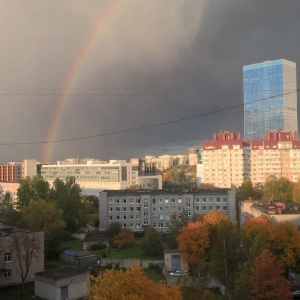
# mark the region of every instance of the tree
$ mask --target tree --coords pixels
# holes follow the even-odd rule
[[[238,276],[235,281],[233,299],[235,300],[239,300],[243,299],[244,300],[248,300],[252,289],[252,286],[250,278],[251,278],[252,271],[250,266],[249,263],[245,262],[242,267],[241,271],[240,271]]]
[[[211,189],[216,188],[215,184],[211,183],[200,183],[198,187],[200,188],[198,189]]]
[[[293,201],[299,204],[300,204],[300,181],[298,181],[298,182],[294,184],[293,191]]]
[[[176,216],[171,220],[169,228],[170,235],[169,233],[167,244],[168,242],[168,247],[171,249],[177,249],[178,247],[177,237],[181,229],[182,228],[187,225],[190,220],[188,216],[188,212],[185,210],[183,210],[179,215],[177,218]]]
[[[255,188],[254,188],[252,183],[250,179],[246,179],[242,184],[237,190],[236,193],[236,197],[239,201],[244,200],[246,200],[250,198],[255,199],[257,199],[256,194]]]
[[[45,180],[39,175],[37,175],[32,177],[32,178],[28,176],[20,180],[20,185],[17,191],[17,196],[18,200],[17,202],[17,206],[19,209],[30,204],[31,201],[34,201],[38,199],[43,199],[47,200],[49,195],[50,189],[49,183]]]
[[[121,232],[122,228],[122,226],[119,222],[115,221],[116,222],[111,222],[108,227],[105,233],[107,237],[111,239],[116,235],[117,235]]]
[[[273,254],[268,250],[264,250],[260,256],[256,259],[251,278],[251,282],[253,287],[250,298],[252,300],[280,300],[291,299],[290,284],[284,276],[285,271],[283,265],[283,261],[279,259]]]
[[[80,195],[81,191],[80,186],[76,182],[75,177],[66,177],[65,182],[58,178],[54,181],[53,186],[50,192],[50,199],[54,200],[58,208],[63,211],[63,218],[66,224],[66,229],[70,232],[74,232],[78,231],[81,227],[85,226],[87,221],[85,216],[83,204],[82,204]]]
[[[125,228],[121,230],[121,232],[113,237],[113,244],[118,248],[124,248],[129,247],[134,244],[134,232],[128,228]]]
[[[18,273],[21,278],[21,294],[20,296],[22,300],[25,283],[34,259],[39,257],[43,251],[37,236],[33,233],[24,231],[20,231],[13,234],[11,234],[11,243],[10,248],[13,254],[16,258],[17,263],[16,264],[16,269]]]
[[[127,300],[150,299],[182,300],[182,297],[178,286],[167,287],[163,282],[155,283],[152,280],[148,279],[144,272],[142,267],[133,264],[132,266],[127,268],[126,271],[113,269],[107,269],[102,275],[95,277],[91,277],[89,285],[88,295],[90,299],[117,300]]]
[[[45,252],[46,258],[56,253],[58,250],[62,234],[61,233],[65,226],[62,215],[62,212],[59,210],[54,202],[47,202],[41,199],[30,203],[28,206],[23,208],[22,213],[22,218],[26,228],[32,230],[40,230],[44,231],[45,239]]]
[[[149,256],[158,256],[162,254],[163,252],[163,243],[161,234],[154,228],[152,227],[148,227],[145,231],[144,239],[142,245],[142,249],[145,254]]]
[[[21,226],[21,215],[19,211],[15,209],[14,204],[12,201],[11,196],[12,195],[8,192],[7,192],[0,206],[1,222],[4,224],[14,226]]]
[[[183,258],[187,263],[199,266],[202,259],[204,257],[205,251],[209,245],[209,233],[207,225],[201,221],[194,222],[189,222],[188,225],[182,228],[177,238],[178,243],[178,247],[182,254]]]
[[[277,178],[276,176],[272,175],[268,177],[266,182],[264,186],[264,199],[272,199],[270,198],[277,200],[285,200],[287,201],[292,199],[293,197],[293,182],[292,182],[288,179],[284,177]]]

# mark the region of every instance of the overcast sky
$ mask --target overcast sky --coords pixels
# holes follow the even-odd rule
[[[242,84],[242,67],[247,64],[283,58],[291,60],[300,65],[300,1],[290,0],[184,0],[121,0],[117,1],[99,0],[0,0],[0,62],[1,143],[31,143],[48,140],[47,133],[53,117],[61,89],[76,59],[100,19],[106,16],[105,25],[98,35],[90,52],[86,57],[76,80],[69,91],[72,95],[67,102],[55,140],[77,138],[114,132],[188,118],[180,122],[94,138],[55,143],[50,157],[44,157],[44,144],[0,146],[0,163],[33,158],[43,161],[54,161],[69,157],[93,157],[103,159],[125,159],[150,155],[187,153],[190,146],[200,147],[202,141],[211,139],[212,133],[224,129],[243,132],[243,106],[196,118],[189,118],[243,103]],[[108,17],[104,14],[113,3],[114,9]]]

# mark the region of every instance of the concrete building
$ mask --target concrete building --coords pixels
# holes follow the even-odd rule
[[[260,140],[264,139],[266,132],[270,132],[279,130],[288,131],[298,131],[297,110],[297,94],[296,63],[283,59],[278,60],[267,61],[246,66],[243,67],[244,106],[244,136],[245,140]]]
[[[212,183],[216,186],[222,188],[230,188],[233,186],[238,186],[242,184],[245,178],[250,178],[250,146],[241,139],[240,133],[236,134],[229,131],[225,131],[213,134],[213,140],[204,142],[202,146],[201,154],[202,166],[202,183]]]
[[[32,261],[29,270],[26,282],[30,282],[34,280],[34,275],[36,272],[40,272],[44,270],[44,232],[42,231],[34,232],[10,226],[0,224],[0,288],[12,285],[17,285],[22,283],[20,274],[21,270],[20,265],[26,270],[25,264],[29,262],[29,260],[32,256]],[[27,256],[28,252],[33,249],[35,254]],[[17,249],[17,248],[19,248],[19,253]]]
[[[233,185],[240,186],[244,180],[250,178],[253,184],[264,183],[271,174],[277,177],[285,177],[293,182],[297,182],[300,178],[300,143],[297,132],[284,132],[280,130],[275,132],[267,132],[264,140],[251,141],[241,140],[240,135],[227,131],[222,132],[213,135],[213,140],[204,142],[202,146],[202,167],[200,163],[198,177],[201,177],[203,183],[213,183],[218,187],[229,188]]]
[[[120,222],[123,228],[129,228],[137,232],[143,231],[143,227],[152,226],[162,232],[167,232],[172,219],[179,216],[183,210],[187,211],[188,216],[192,218],[195,214],[199,215],[214,210],[222,212],[227,215],[234,222],[236,221],[235,216],[235,191],[230,189],[205,189],[201,190],[138,190],[134,191],[128,190],[118,190],[120,191],[107,190],[99,193],[99,225],[100,231],[106,230],[111,222]]]
[[[21,181],[22,175],[22,163],[20,162],[9,162],[8,164],[4,165],[0,165],[0,182],[19,182],[20,179]]]
[[[136,162],[131,163],[124,160],[111,160],[108,162],[100,163],[97,161],[88,161],[84,164],[71,164],[59,162],[57,165],[43,165],[41,169],[41,176],[52,185],[55,179],[58,178],[64,180],[68,176],[72,176],[76,178],[76,182],[80,185],[83,194],[98,196],[99,191],[106,189],[115,190],[130,188],[132,186],[141,184],[147,186],[147,188],[162,188],[162,179],[161,175],[143,176],[139,177],[139,164]]]
[[[35,295],[41,299],[54,300],[68,299],[72,300],[79,299],[84,299],[85,296],[88,289],[87,283],[89,276],[89,271],[83,269],[72,267],[63,267],[54,269],[43,272],[35,273]]]
[[[188,159],[190,167],[191,166],[197,165],[198,164],[199,156],[199,149],[195,148],[189,148],[189,154]]]
[[[6,193],[9,193],[11,197],[11,201],[14,202],[17,200],[17,190],[19,187],[20,186],[18,182],[0,182],[0,201],[4,199]]]
[[[292,223],[300,229],[300,205],[284,201],[275,201],[271,200],[267,201],[257,200],[252,201],[248,200],[244,200],[246,201],[241,201],[240,206],[240,221],[241,225],[246,219],[253,217],[266,216],[270,217],[271,220],[276,223],[281,222],[285,222],[287,221]]]

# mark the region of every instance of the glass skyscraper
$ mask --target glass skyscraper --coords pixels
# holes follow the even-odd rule
[[[243,67],[244,110],[244,140],[261,140],[265,138],[265,133],[278,130],[289,131],[298,131],[297,112],[297,100],[296,63],[283,59],[272,61],[267,61],[260,63],[249,65]]]

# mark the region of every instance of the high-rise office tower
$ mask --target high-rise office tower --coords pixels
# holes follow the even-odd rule
[[[244,140],[259,140],[264,139],[266,132],[270,132],[278,130],[289,131],[298,131],[297,110],[297,100],[296,63],[283,59],[272,61],[267,61],[260,63],[249,65],[243,67],[244,110]]]

